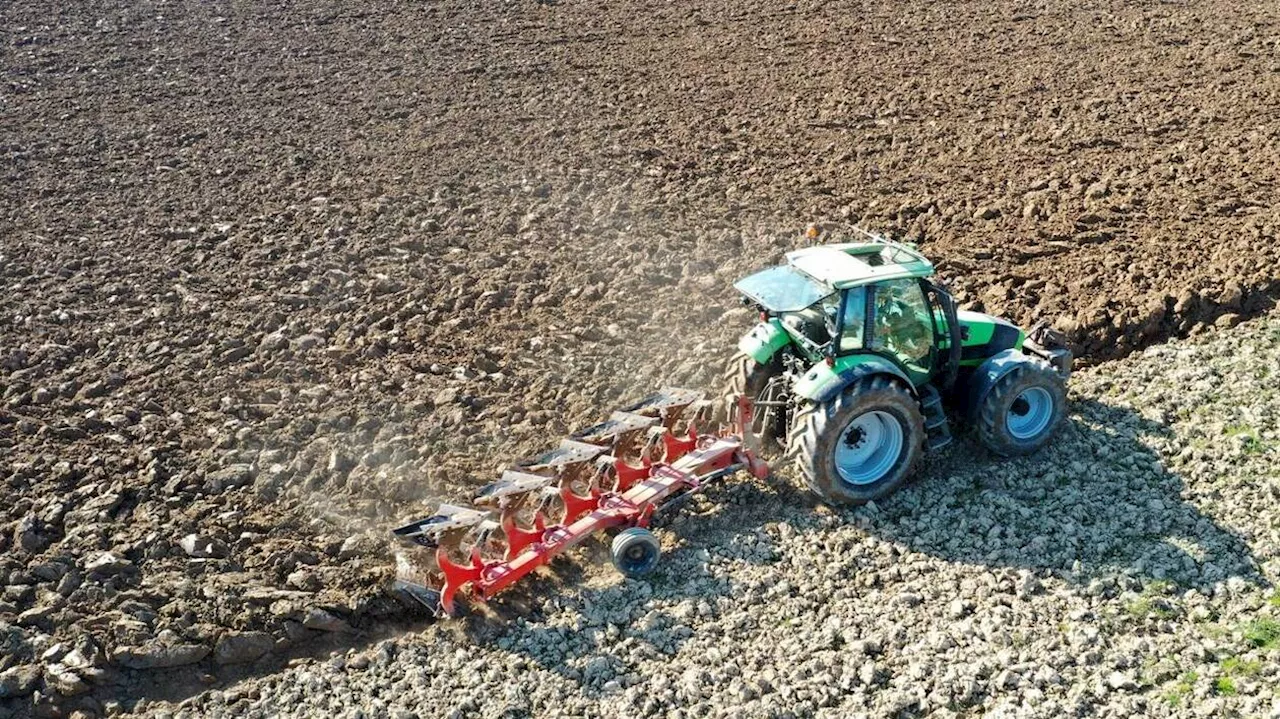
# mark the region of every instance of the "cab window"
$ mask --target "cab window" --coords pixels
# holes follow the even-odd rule
[[[894,354],[907,363],[917,363],[931,352],[933,341],[933,335],[929,307],[917,279],[902,279],[882,282],[874,286],[872,348]]]
[[[866,287],[858,287],[846,291],[838,348],[840,353],[862,349],[864,345],[866,310]]]

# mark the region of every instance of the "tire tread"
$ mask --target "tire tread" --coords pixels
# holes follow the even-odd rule
[[[740,394],[754,395],[760,389],[753,389],[753,385],[766,383],[768,379],[778,372],[775,363],[761,364],[746,354],[739,351],[734,354],[726,365],[723,375],[723,389],[719,406],[723,422],[728,423],[733,416],[735,398]],[[761,438],[766,447],[776,446],[776,441],[772,434]]]
[[[916,399],[901,382],[883,375],[876,375],[843,390],[826,403],[805,402],[793,415],[788,440],[786,457],[811,491],[826,501],[837,503],[861,503],[886,496],[891,493],[909,477],[922,452],[926,436],[923,417]],[[819,457],[819,440],[825,433],[843,428],[830,426],[831,421],[843,415],[865,397],[891,392],[899,400],[905,400],[911,408],[906,440],[909,452],[905,466],[900,468],[896,479],[883,486],[883,490],[864,497],[846,496],[837,493],[838,481],[825,467],[828,457]]]
[[[1062,419],[1063,409],[1060,401],[1062,392],[1060,375],[1047,363],[1039,359],[1030,358],[1000,378],[981,401],[975,424],[975,431],[978,441],[991,452],[1002,457],[1021,456],[1039,448],[1051,436]],[[1035,374],[1042,384],[1054,386],[1058,390],[1051,393],[1055,401],[1055,415],[1045,433],[1044,438],[1028,449],[1007,443],[998,431],[1003,425],[1001,414],[1009,394],[1022,384],[1028,374]]]

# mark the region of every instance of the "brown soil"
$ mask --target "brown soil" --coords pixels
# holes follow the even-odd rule
[[[101,709],[92,695],[117,692],[120,648],[162,642],[212,647],[228,632],[265,630],[283,651],[311,637],[321,608],[356,626],[400,610],[380,593],[390,568],[379,541],[384,525],[492,476],[494,469],[666,381],[710,388],[734,337],[751,322],[729,287],[736,277],[778,259],[811,220],[843,220],[921,243],[965,302],[1028,324],[1044,317],[1068,332],[1086,360],[1104,360],[1209,323],[1230,324],[1270,306],[1278,294],[1276,181],[1280,173],[1280,36],[1274,14],[1229,3],[793,3],[744,8],[741,3],[433,3],[159,4],[14,0],[0,8],[4,112],[0,114],[0,473],[7,499],[0,508],[0,642],[0,673],[31,664],[56,640],[90,655],[89,691],[51,674],[0,706]],[[215,558],[190,559],[178,542],[195,532],[223,545]],[[89,570],[104,551],[119,561]]]

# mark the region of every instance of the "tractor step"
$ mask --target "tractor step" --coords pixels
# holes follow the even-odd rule
[[[920,401],[922,412],[924,416],[927,439],[926,445],[930,451],[937,451],[949,445],[953,439],[947,416],[943,407],[941,395],[932,385],[927,384],[920,387]]]

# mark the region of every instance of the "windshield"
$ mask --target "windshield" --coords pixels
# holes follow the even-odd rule
[[[834,294],[835,290],[787,265],[783,265],[761,271],[745,278],[734,284],[737,290],[770,311],[777,312],[790,312],[806,308],[823,298]]]

